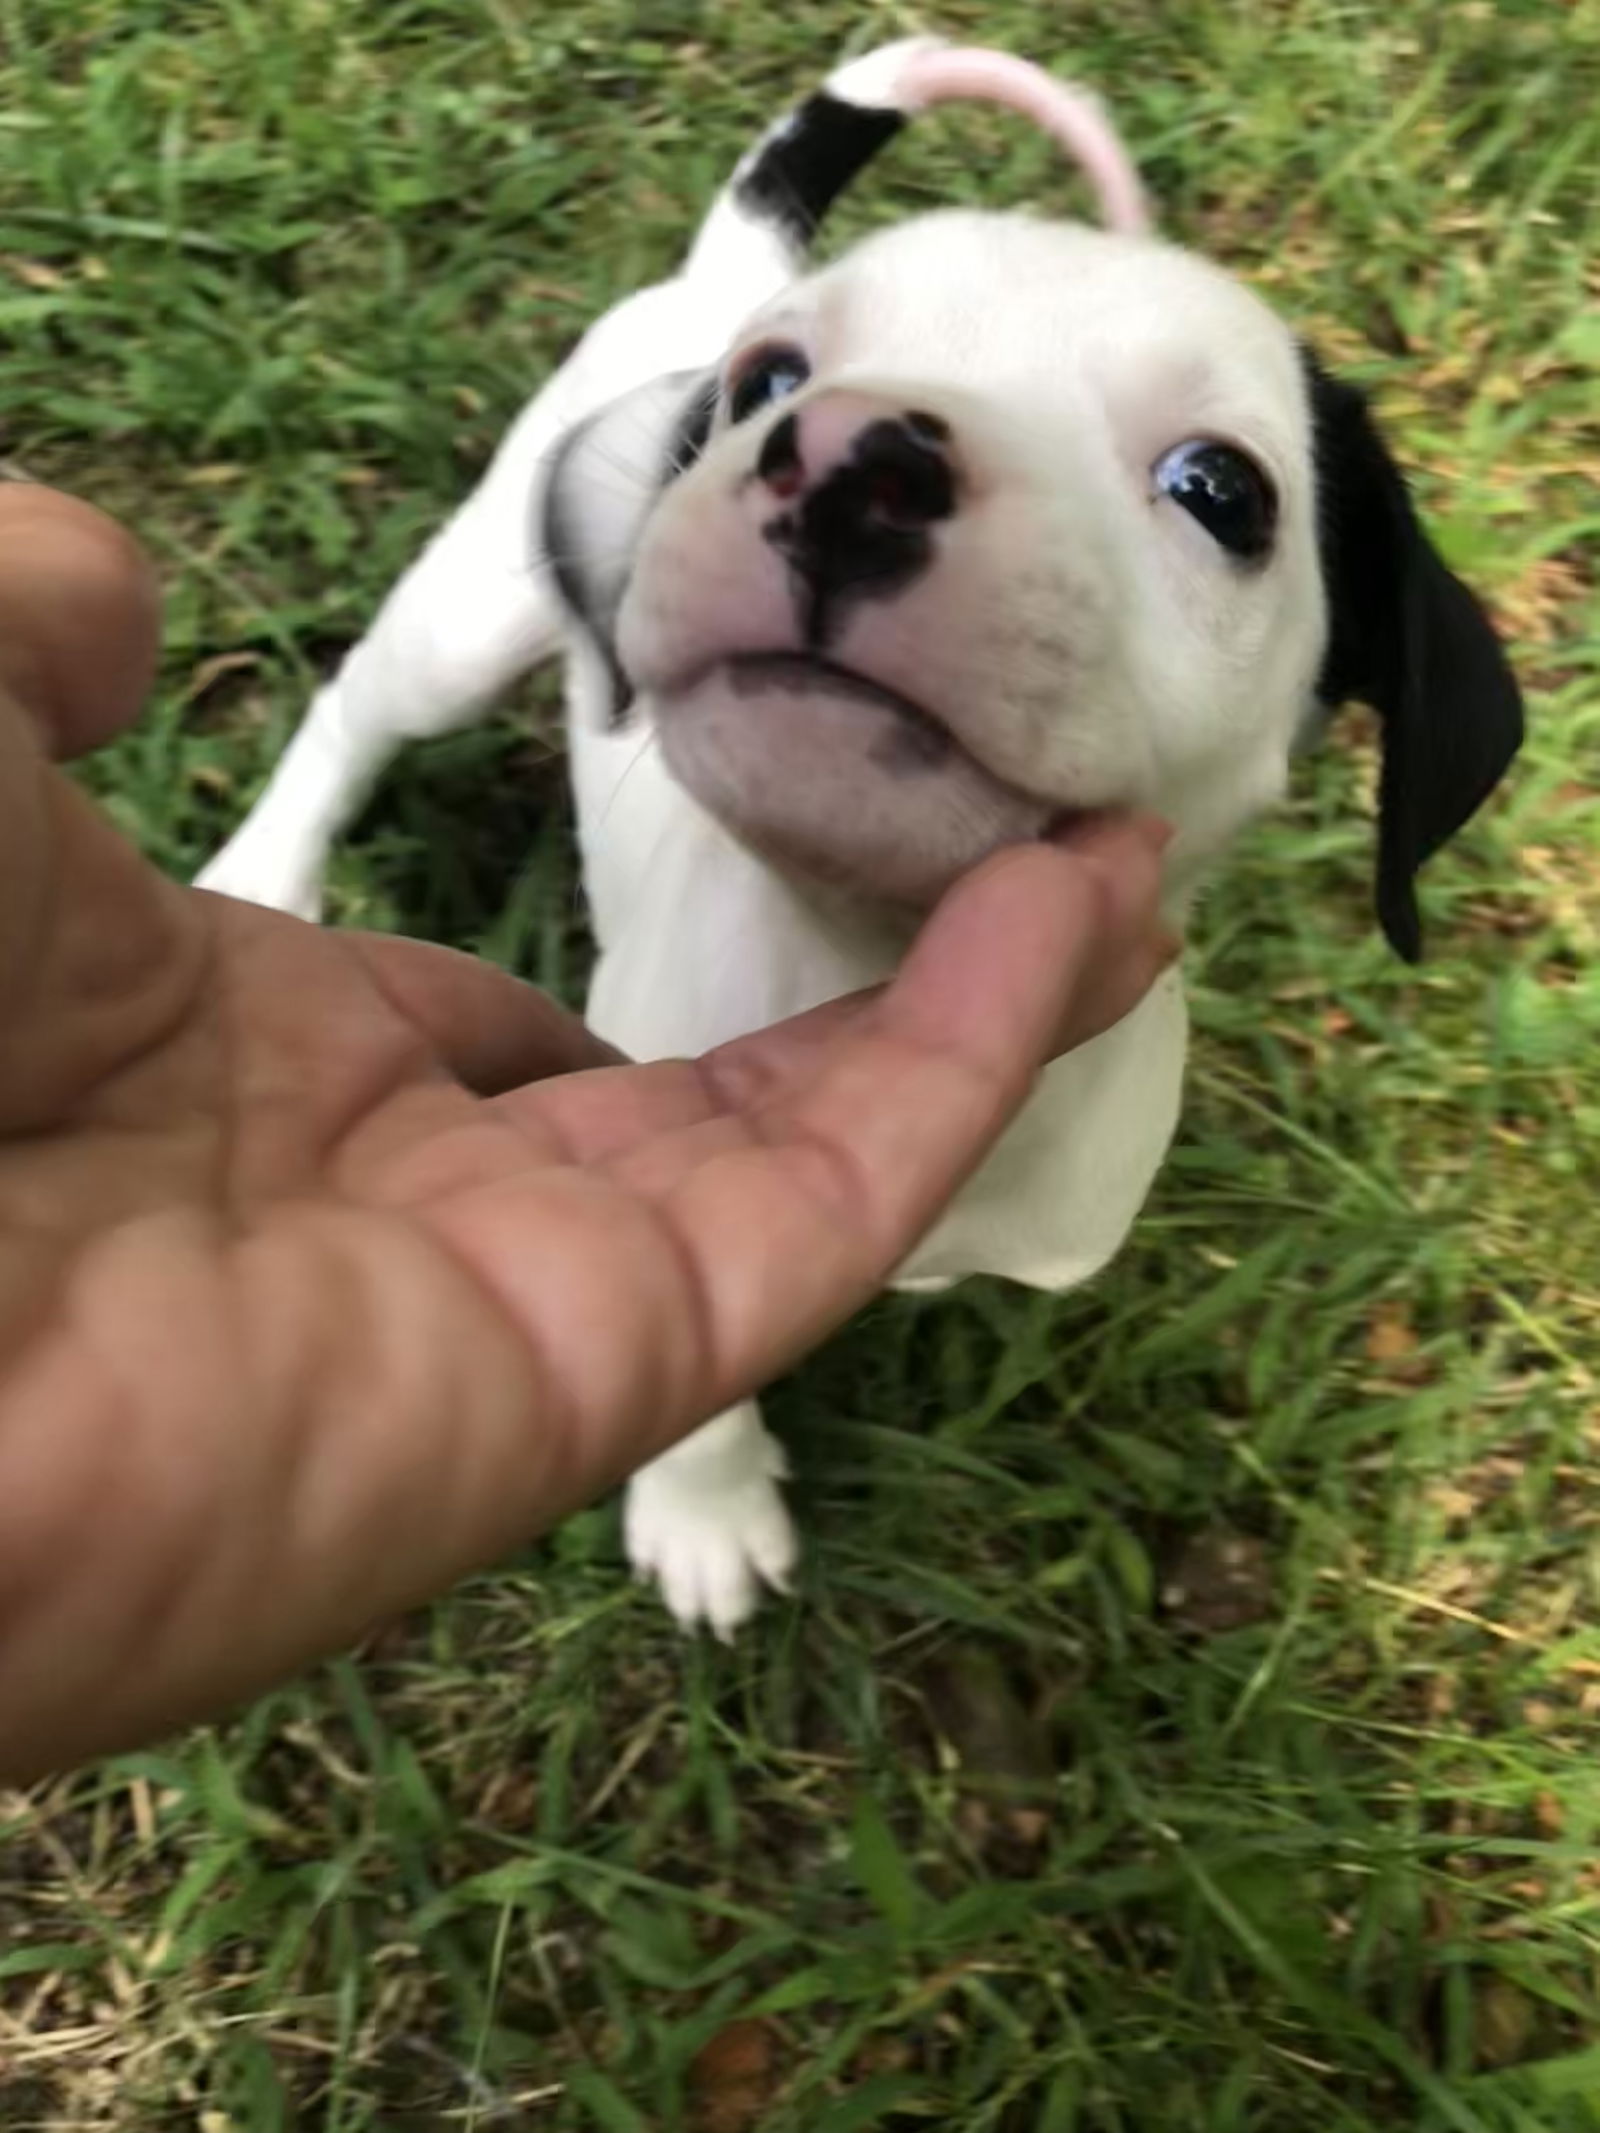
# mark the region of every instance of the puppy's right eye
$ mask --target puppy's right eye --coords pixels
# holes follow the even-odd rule
[[[759,350],[731,382],[728,397],[728,408],[731,421],[741,423],[765,407],[791,395],[806,383],[811,374],[808,360],[800,350],[790,345],[770,345]]]
[[[1244,563],[1260,562],[1270,551],[1277,519],[1277,499],[1269,478],[1247,455],[1235,448],[1210,439],[1193,439],[1177,446],[1163,456],[1154,469],[1155,488],[1190,514],[1222,549]]]

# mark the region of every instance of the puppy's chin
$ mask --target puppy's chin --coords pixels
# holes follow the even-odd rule
[[[1036,839],[1060,810],[992,777],[944,728],[919,709],[853,673],[808,657],[749,654],[717,663],[685,686],[653,696],[664,761],[679,783],[740,839],[774,864],[816,883],[903,906],[926,908],[964,871],[1001,845]]]

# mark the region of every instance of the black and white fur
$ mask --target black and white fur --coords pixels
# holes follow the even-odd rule
[[[398,743],[464,724],[537,659],[568,651],[570,743],[587,888],[600,950],[588,1010],[597,1031],[639,1058],[691,1053],[886,975],[922,906],[982,851],[1074,811],[1134,802],[1175,823],[1166,879],[1174,918],[1235,831],[1283,792],[1291,750],[1346,695],[1366,699],[1383,721],[1376,908],[1396,949],[1419,952],[1414,875],[1492,790],[1521,741],[1519,694],[1482,610],[1430,547],[1360,395],[1325,375],[1266,306],[1212,265],[1154,239],[1024,216],[950,212],[894,226],[808,277],[800,253],[834,194],[896,129],[919,42],[852,61],[763,141],[716,202],[678,277],[619,303],[518,419],[481,486],[402,580],[312,709],[250,819],[202,878],[205,886],[316,917],[327,850]],[[1113,1031],[1055,1065],[989,1162],[902,1271],[903,1285],[933,1287],[982,1271],[1057,1291],[1087,1280],[1118,1250],[1162,1161],[1178,1116],[1188,1025],[1175,973]],[[730,1631],[795,1561],[780,1450],[749,1401],[637,1475],[627,1505],[628,1549],[680,1619]],[[1221,490],[1194,487],[1194,446],[1223,448]]]

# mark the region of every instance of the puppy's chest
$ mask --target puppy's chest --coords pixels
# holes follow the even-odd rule
[[[903,942],[865,922],[853,923],[801,891],[740,843],[671,779],[646,721],[630,732],[607,734],[573,720],[572,767],[586,892],[599,955],[589,997],[589,1019],[599,1033],[639,1058],[698,1052],[882,980],[893,968]]]
[[[647,729],[610,733],[595,722],[581,686],[573,690],[572,765],[588,896],[599,949],[587,1013],[596,1032],[638,1059],[690,1055],[885,978],[902,943],[805,896],[735,840],[671,780]],[[1117,1251],[1166,1153],[1179,1113],[1187,1025],[1181,985],[1170,976],[1117,1028],[1052,1065],[1030,1103],[904,1271],[906,1279],[944,1282],[983,1272],[1058,1292],[1088,1279]]]

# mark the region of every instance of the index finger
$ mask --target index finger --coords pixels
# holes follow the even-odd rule
[[[773,1102],[781,1106],[838,1060],[841,1038],[865,1038],[908,1013],[917,1019],[922,1042],[939,1052],[967,1031],[981,1053],[995,1051],[1021,1074],[1107,1030],[1133,1008],[1175,955],[1177,944],[1159,920],[1160,860],[1170,832],[1154,817],[1107,817],[1065,847],[1011,847],[952,889],[922,932],[893,986],[841,997],[772,1027],[729,1041],[695,1062],[676,1060],[591,1071],[503,1094],[496,1105],[527,1134],[571,1162],[613,1164],[648,1142],[655,1176],[676,1176],[707,1146],[703,1135],[684,1146],[677,1171],[667,1162],[664,1140]],[[1032,1030],[1018,1053],[1014,1016],[1046,1015],[1060,1011],[1044,1052]]]
[[[1097,867],[1080,854],[1036,845],[999,854],[952,891],[927,925],[894,983],[879,995],[819,1012],[798,1049],[792,1027],[741,1041],[704,1061],[607,1070],[541,1085],[497,1102],[551,1156],[597,1168],[613,1189],[597,1207],[593,1259],[604,1293],[593,1296],[574,1203],[560,1269],[530,1249],[520,1187],[509,1181],[451,1223],[464,1252],[517,1324],[536,1329],[540,1356],[554,1383],[580,1386],[594,1378],[593,1328],[615,1316],[617,1294],[650,1297],[651,1326],[632,1325],[640,1347],[653,1355],[648,1442],[639,1440],[639,1418],[588,1417],[579,1457],[595,1487],[649,1457],[686,1426],[773,1377],[877,1291],[1020,1108],[1092,961],[1120,942],[1146,985],[1153,975],[1159,844],[1136,825],[1106,832],[1119,863]],[[630,1229],[652,1278],[624,1281],[623,1239]],[[623,1198],[645,1229],[619,1222]]]
[[[745,1078],[760,1045],[733,1060],[735,1078],[724,1099],[741,1106],[754,1143],[689,1171],[666,1197],[663,1208],[697,1267],[728,1399],[748,1391],[789,1363],[882,1285],[984,1158],[1025,1101],[1093,963],[1119,946],[1142,969],[1141,992],[1158,964],[1143,951],[1155,931],[1160,855],[1147,833],[1134,824],[1113,831],[1116,865],[1087,865],[1079,854],[1036,844],[999,853],[947,896],[886,993],[817,1058],[809,1074],[753,1097]],[[729,1061],[711,1061],[713,1079],[725,1076]]]

